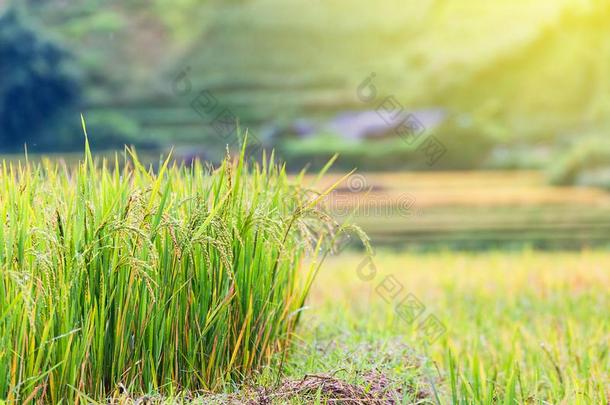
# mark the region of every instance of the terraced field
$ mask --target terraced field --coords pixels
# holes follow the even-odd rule
[[[62,8],[53,3],[37,6],[31,11],[43,25],[62,36],[79,59],[96,67],[91,85],[88,115],[120,114],[133,120],[140,128],[139,136],[157,140],[162,144],[199,144],[214,136],[209,117],[202,118],[188,107],[198,91],[209,90],[222,106],[229,109],[251,129],[300,117],[318,120],[343,111],[368,108],[355,96],[356,87],[372,72],[377,72],[376,85],[383,96],[394,95],[409,108],[443,107],[453,111],[491,118],[512,128],[511,137],[525,136],[539,127],[544,134],[563,132],[585,116],[595,120],[606,104],[601,103],[609,88],[605,79],[607,8],[603,2],[578,2],[569,0],[509,1],[492,2],[477,0],[466,2],[432,1],[404,2],[393,0],[378,1],[374,5],[362,0],[339,0],[330,2],[256,0],[236,3],[206,2],[155,2],[155,7],[139,13],[134,11],[136,1],[112,4],[101,13],[91,4]],[[174,79],[187,68],[192,94],[182,97],[171,90]],[[174,39],[179,33],[188,40]]]
[[[401,174],[397,173],[352,175],[345,185],[329,196],[327,203],[338,215],[346,215],[352,211],[357,221],[369,234],[375,243],[417,247],[440,246],[471,249],[495,247],[500,248],[519,248],[526,246],[541,248],[578,248],[590,246],[607,246],[610,241],[610,195],[602,190],[590,188],[551,187],[546,185],[544,174],[537,172],[445,172]]]

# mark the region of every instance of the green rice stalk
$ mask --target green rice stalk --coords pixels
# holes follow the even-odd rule
[[[229,157],[212,171],[197,161],[190,168],[163,160],[157,170],[143,167],[132,149],[126,149],[125,157],[111,162],[94,160],[87,143],[83,162],[73,168],[57,162],[2,164],[0,171],[0,294],[0,399],[9,403],[29,401],[74,403],[84,395],[98,399],[114,395],[121,386],[133,393],[180,391],[219,390],[229,381],[238,382],[288,347],[320,259],[307,267],[302,265],[305,254],[318,254],[334,237],[335,223],[317,207],[321,198],[290,178],[273,157],[263,159],[263,164],[249,164],[242,153],[236,160]]]

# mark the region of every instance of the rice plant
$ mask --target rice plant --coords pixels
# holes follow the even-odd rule
[[[87,145],[83,161],[75,167],[52,162],[13,164],[3,163],[0,172],[0,294],[0,401],[21,402],[73,403],[82,398],[104,399],[115,395],[120,388],[136,393],[153,392],[219,390],[228,382],[238,382],[287,347],[317,269],[324,257],[318,254],[334,236],[334,223],[316,206],[324,194],[314,194],[302,185],[302,175],[292,180],[271,155],[259,164],[248,164],[243,151],[238,158],[228,157],[215,169],[196,162],[189,167],[163,161],[156,170],[142,166],[132,149],[112,162],[94,160]],[[318,257],[304,265],[302,259],[310,252]]]

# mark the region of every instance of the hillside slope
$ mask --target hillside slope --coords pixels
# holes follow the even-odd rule
[[[91,76],[92,94],[91,114],[119,111],[137,122],[145,136],[169,143],[197,143],[213,135],[208,122],[190,109],[190,99],[172,94],[172,81],[185,68],[194,91],[209,90],[223,107],[228,107],[244,126],[256,128],[270,122],[287,122],[297,117],[324,118],[346,110],[374,108],[358,100],[355,89],[372,72],[376,73],[375,84],[381,95],[395,95],[407,108],[444,107],[498,125],[507,139],[541,139],[584,124],[593,125],[606,119],[608,110],[606,69],[610,55],[610,38],[607,26],[608,6],[602,1],[551,0],[491,2],[480,0],[466,2],[440,1],[404,2],[389,0],[375,2],[336,0],[327,2],[259,0],[226,3],[181,1],[174,8],[163,0],[157,0],[147,7],[134,0],[110,5],[101,15],[85,10],[59,9],[56,2],[36,13],[65,36],[82,60],[102,61]],[[83,35],[73,35],[79,26]]]

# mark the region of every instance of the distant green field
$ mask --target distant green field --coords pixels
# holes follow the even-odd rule
[[[357,190],[350,190],[349,183],[329,196],[326,203],[338,213],[345,215],[353,210],[354,220],[364,228],[375,243],[415,249],[441,248],[478,249],[488,248],[519,249],[525,247],[552,249],[564,248],[577,249],[585,247],[610,245],[610,194],[595,188],[547,187],[543,174],[536,172],[441,172],[437,173],[365,173],[352,175],[360,182]]]

